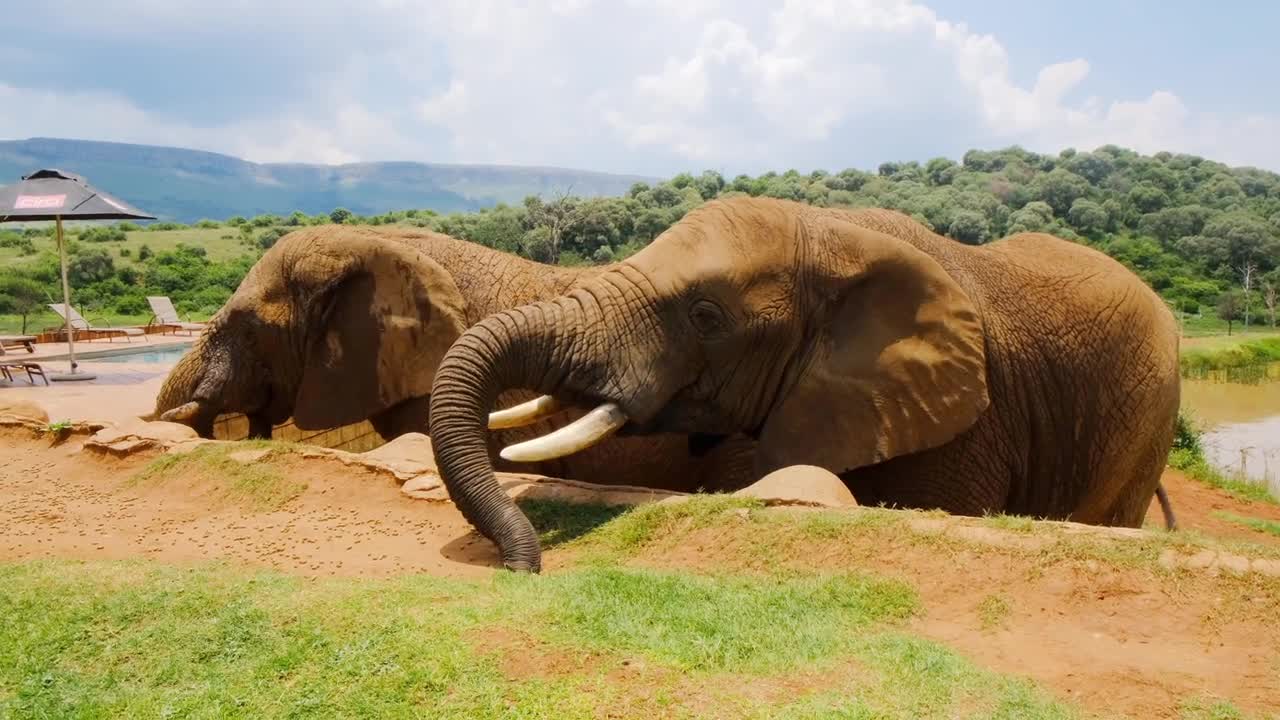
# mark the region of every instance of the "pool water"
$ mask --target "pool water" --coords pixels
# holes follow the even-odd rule
[[[179,345],[156,349],[140,349],[126,353],[107,356],[84,358],[85,362],[98,363],[170,363],[175,362],[190,350],[190,345]]]

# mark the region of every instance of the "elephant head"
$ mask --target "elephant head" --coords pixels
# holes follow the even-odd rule
[[[448,271],[406,239],[368,228],[322,226],[295,231],[281,238],[255,265],[190,350],[174,367],[157,397],[153,417],[192,425],[201,436],[211,437],[214,418],[221,413],[244,413],[250,417],[251,436],[268,436],[272,425],[290,417],[303,429],[331,428],[365,419],[410,398],[428,394],[435,368],[449,346],[465,328],[463,300]]]
[[[548,435],[503,449],[502,456],[514,460],[540,459],[573,453],[611,434],[689,433],[716,436],[742,432],[756,439],[756,476],[790,464],[813,464],[838,473],[944,444],[969,428],[989,405],[983,323],[975,303],[939,260],[928,233],[903,215],[881,211],[853,214],[782,201],[736,197],[701,205],[637,254],[563,296],[499,312],[470,327],[451,348],[437,370],[431,398],[430,425],[437,462],[452,499],[472,525],[499,546],[506,568],[538,571],[541,550],[531,524],[496,483],[485,444],[486,418],[499,391],[520,387],[549,396],[494,415],[487,423],[504,427],[538,418],[544,409],[569,404],[595,408],[579,420]]]

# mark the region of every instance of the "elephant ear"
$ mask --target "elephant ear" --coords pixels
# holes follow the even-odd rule
[[[402,242],[383,238],[352,235],[342,249],[342,258],[328,263],[327,291],[321,293],[313,310],[304,367],[293,411],[294,424],[303,429],[325,429],[361,421],[406,399],[430,395],[435,369],[449,347],[465,329],[465,303],[450,273],[425,254]]]
[[[811,226],[827,261],[818,284],[824,295],[812,316],[815,322],[793,386],[774,408],[762,428],[758,455],[761,473],[792,464],[814,464],[838,473],[944,444],[971,426],[988,405],[984,332],[977,310],[964,291],[934,258],[906,241],[841,220],[824,219]]]

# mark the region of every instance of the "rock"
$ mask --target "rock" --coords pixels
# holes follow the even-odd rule
[[[449,501],[449,496],[440,477],[433,473],[424,473],[418,476],[406,480],[400,487],[401,492],[408,496],[416,499],[440,501]]]
[[[856,507],[857,503],[847,486],[834,474],[822,468],[809,465],[793,465],[776,470],[753,484],[735,492],[734,496],[758,498],[770,505],[799,505],[823,507]]]
[[[428,472],[437,471],[430,437],[421,433],[406,433],[375,449],[358,454],[363,461],[369,461],[393,473],[398,479],[406,480]]]
[[[15,420],[26,421],[43,425],[48,423],[50,418],[45,410],[34,402],[18,398],[0,398],[0,417],[7,417]]]
[[[119,423],[107,426],[95,433],[85,444],[86,449],[122,456],[152,448],[165,448],[198,438],[194,430],[189,426],[177,423],[159,421],[149,422],[136,418],[130,418]]]
[[[244,464],[251,464],[257,462],[270,453],[270,449],[251,449],[232,452],[228,454],[228,458],[234,461]]]

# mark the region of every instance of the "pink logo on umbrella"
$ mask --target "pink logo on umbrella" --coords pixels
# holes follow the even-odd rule
[[[60,208],[64,206],[66,194],[61,194],[57,195],[18,195],[14,205],[14,209],[43,209]]]

